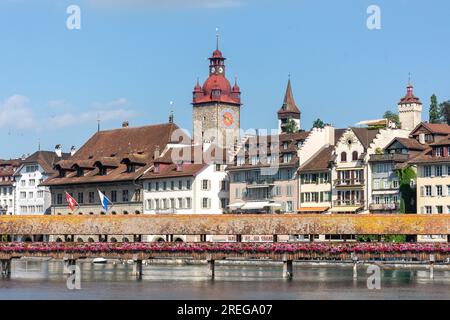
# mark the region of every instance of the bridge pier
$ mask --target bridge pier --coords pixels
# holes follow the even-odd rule
[[[11,274],[11,263],[12,259],[3,259],[1,260],[0,261],[0,273],[2,276],[3,277],[9,277]]]
[[[351,253],[351,257],[353,264],[353,279],[356,280],[357,278],[357,269],[358,257],[354,254],[356,253]]]
[[[70,266],[72,266],[76,265],[76,259],[72,259],[65,257],[63,260],[64,265],[63,270],[63,274],[68,275],[70,275],[72,273],[69,269]]]
[[[287,258],[286,254],[284,254],[283,257],[283,278],[291,280],[293,277],[293,260]]]
[[[432,254],[430,254],[429,260],[430,260],[429,264],[430,274],[430,279],[433,280],[434,278],[434,268],[435,256]]]
[[[142,260],[137,258],[137,256],[134,256],[133,259],[134,263],[133,264],[133,269],[132,274],[138,279],[142,279],[142,264],[143,266]]]
[[[208,255],[207,259],[208,267],[208,276],[212,279],[216,278],[215,277],[215,260],[210,256],[212,255]]]

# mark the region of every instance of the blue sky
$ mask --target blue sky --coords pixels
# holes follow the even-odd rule
[[[405,94],[409,71],[411,72],[416,94],[421,98],[427,111],[431,94],[436,93],[440,101],[450,99],[450,29],[448,22],[449,0],[418,1],[412,0],[279,1],[259,0],[36,0],[0,0],[0,158],[9,158],[36,151],[39,140],[43,149],[53,150],[55,144],[62,144],[65,152],[73,145],[80,147],[96,130],[98,113],[102,119],[102,129],[119,128],[123,120],[129,120],[132,126],[166,122],[170,108],[169,101],[174,101],[175,121],[183,128],[191,129],[191,93],[198,76],[204,82],[208,72],[206,59],[214,50],[216,26],[220,29],[222,51],[227,58],[227,74],[230,80],[237,76],[242,92],[243,105],[241,116],[243,128],[275,128],[276,112],[281,105],[288,75],[291,74],[296,101],[302,112],[303,129],[309,129],[314,119],[319,117],[339,127],[352,125],[361,120],[379,118],[386,109],[395,110],[399,98]],[[67,30],[66,25],[66,9],[71,3],[81,7],[81,30]],[[377,4],[381,10],[381,30],[369,30],[366,26],[368,5]]]

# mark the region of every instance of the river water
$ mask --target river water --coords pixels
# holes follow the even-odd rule
[[[9,279],[0,279],[0,300],[11,299],[181,299],[236,299],[240,300],[255,299],[426,299],[450,299],[450,270],[434,269],[434,279],[430,279],[429,272],[425,267],[419,268],[381,269],[381,290],[369,290],[366,283],[367,279],[366,266],[358,266],[358,280],[353,279],[352,265],[294,265],[294,279],[290,281],[281,279],[281,265],[259,266],[232,266],[216,265],[216,280],[210,280],[207,276],[207,265],[143,265],[143,280],[137,280],[132,274],[132,265],[118,263],[114,264],[96,265],[87,262],[79,263],[81,274],[81,290],[69,290],[66,284],[67,276],[63,275],[63,263],[58,261],[34,261],[14,260],[13,271]]]

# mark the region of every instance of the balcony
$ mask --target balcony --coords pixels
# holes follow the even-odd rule
[[[252,179],[247,181],[247,188],[268,188],[274,186],[274,179],[272,178],[268,178],[264,179],[258,179],[254,180]]]
[[[375,204],[373,203],[369,205],[369,210],[372,211],[399,211],[400,209],[400,204],[398,203],[379,204]]]
[[[333,206],[336,207],[340,207],[357,206],[364,206],[364,200],[355,199],[353,200],[343,200],[339,199],[334,201],[333,202]]]
[[[353,187],[351,186],[357,187],[363,187],[365,182],[364,179],[335,179],[334,182],[336,187]]]

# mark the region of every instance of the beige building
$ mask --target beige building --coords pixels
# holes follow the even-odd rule
[[[430,144],[430,148],[414,159],[412,163],[417,165],[418,172],[417,181],[417,206],[419,214],[450,214],[450,135]],[[426,235],[422,236],[418,236],[418,241],[447,241],[447,236],[441,235]]]
[[[410,80],[407,87],[407,94],[402,98],[398,104],[399,120],[400,120],[402,129],[411,131],[417,127],[422,121],[422,104],[419,98],[414,95],[413,90],[413,86]]]

